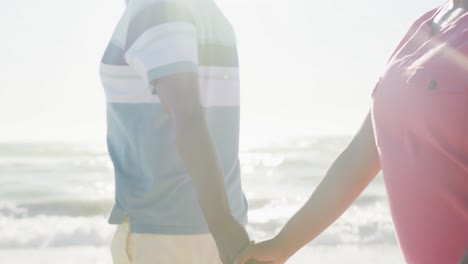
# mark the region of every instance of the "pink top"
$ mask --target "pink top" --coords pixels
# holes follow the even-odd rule
[[[407,263],[422,264],[446,264],[457,263],[468,248],[468,13],[461,17],[455,22],[435,35],[431,36],[431,21],[440,9],[434,9],[418,19],[399,45],[388,62],[386,69],[374,91],[372,112],[374,129],[393,219],[398,239]]]

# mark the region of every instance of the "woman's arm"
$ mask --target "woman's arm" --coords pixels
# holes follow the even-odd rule
[[[271,240],[251,247],[239,258],[238,263],[242,264],[247,260],[251,258],[272,263],[283,263],[297,251],[309,242],[315,238],[335,221],[354,201],[377,174],[380,169],[379,157],[375,142],[370,113],[369,113],[359,131],[346,148],[335,161],[322,181],[307,202],[292,218],[275,238]]]

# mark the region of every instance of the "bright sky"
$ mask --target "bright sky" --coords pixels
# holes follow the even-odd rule
[[[366,0],[348,1],[280,0],[216,0],[237,30],[241,63],[242,93],[242,135],[244,142],[264,139],[265,135],[282,138],[295,135],[340,134],[351,134],[356,130],[370,105],[370,94],[389,54],[413,21],[424,12],[440,4],[442,0],[411,1],[405,0],[384,1]],[[104,140],[105,130],[105,100],[98,74],[99,61],[115,25],[124,8],[124,0],[82,0],[78,1],[44,0],[40,1],[16,0],[3,3],[0,12],[0,30],[2,37],[0,44],[0,119],[1,123],[0,141],[85,140]]]

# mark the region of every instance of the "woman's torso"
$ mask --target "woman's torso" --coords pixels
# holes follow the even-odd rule
[[[468,15],[461,15],[439,31],[434,32],[431,22],[446,21],[440,18],[438,9],[427,13],[417,21],[396,50],[389,62],[374,93],[372,113],[377,146],[381,157],[381,162],[398,239],[408,263],[456,263],[468,246]]]

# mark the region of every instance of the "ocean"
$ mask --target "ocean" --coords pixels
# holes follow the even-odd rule
[[[31,263],[32,258],[39,259],[39,263],[85,263],[77,260],[87,258],[87,263],[111,263],[108,247],[115,227],[107,224],[107,217],[113,202],[114,181],[112,164],[107,154],[105,145],[92,143],[2,143],[0,149],[0,259],[9,259],[8,263]],[[316,187],[335,158],[349,141],[350,137],[306,137],[275,142],[243,148],[240,154],[243,184],[250,208],[248,231],[252,238],[258,241],[274,236],[307,199]],[[341,263],[344,259],[351,263],[402,263],[402,258],[398,248],[390,215],[382,175],[379,175],[361,196],[337,222],[297,254],[289,263],[310,263],[313,259],[322,263]],[[62,259],[68,256],[77,256],[73,258]]]

